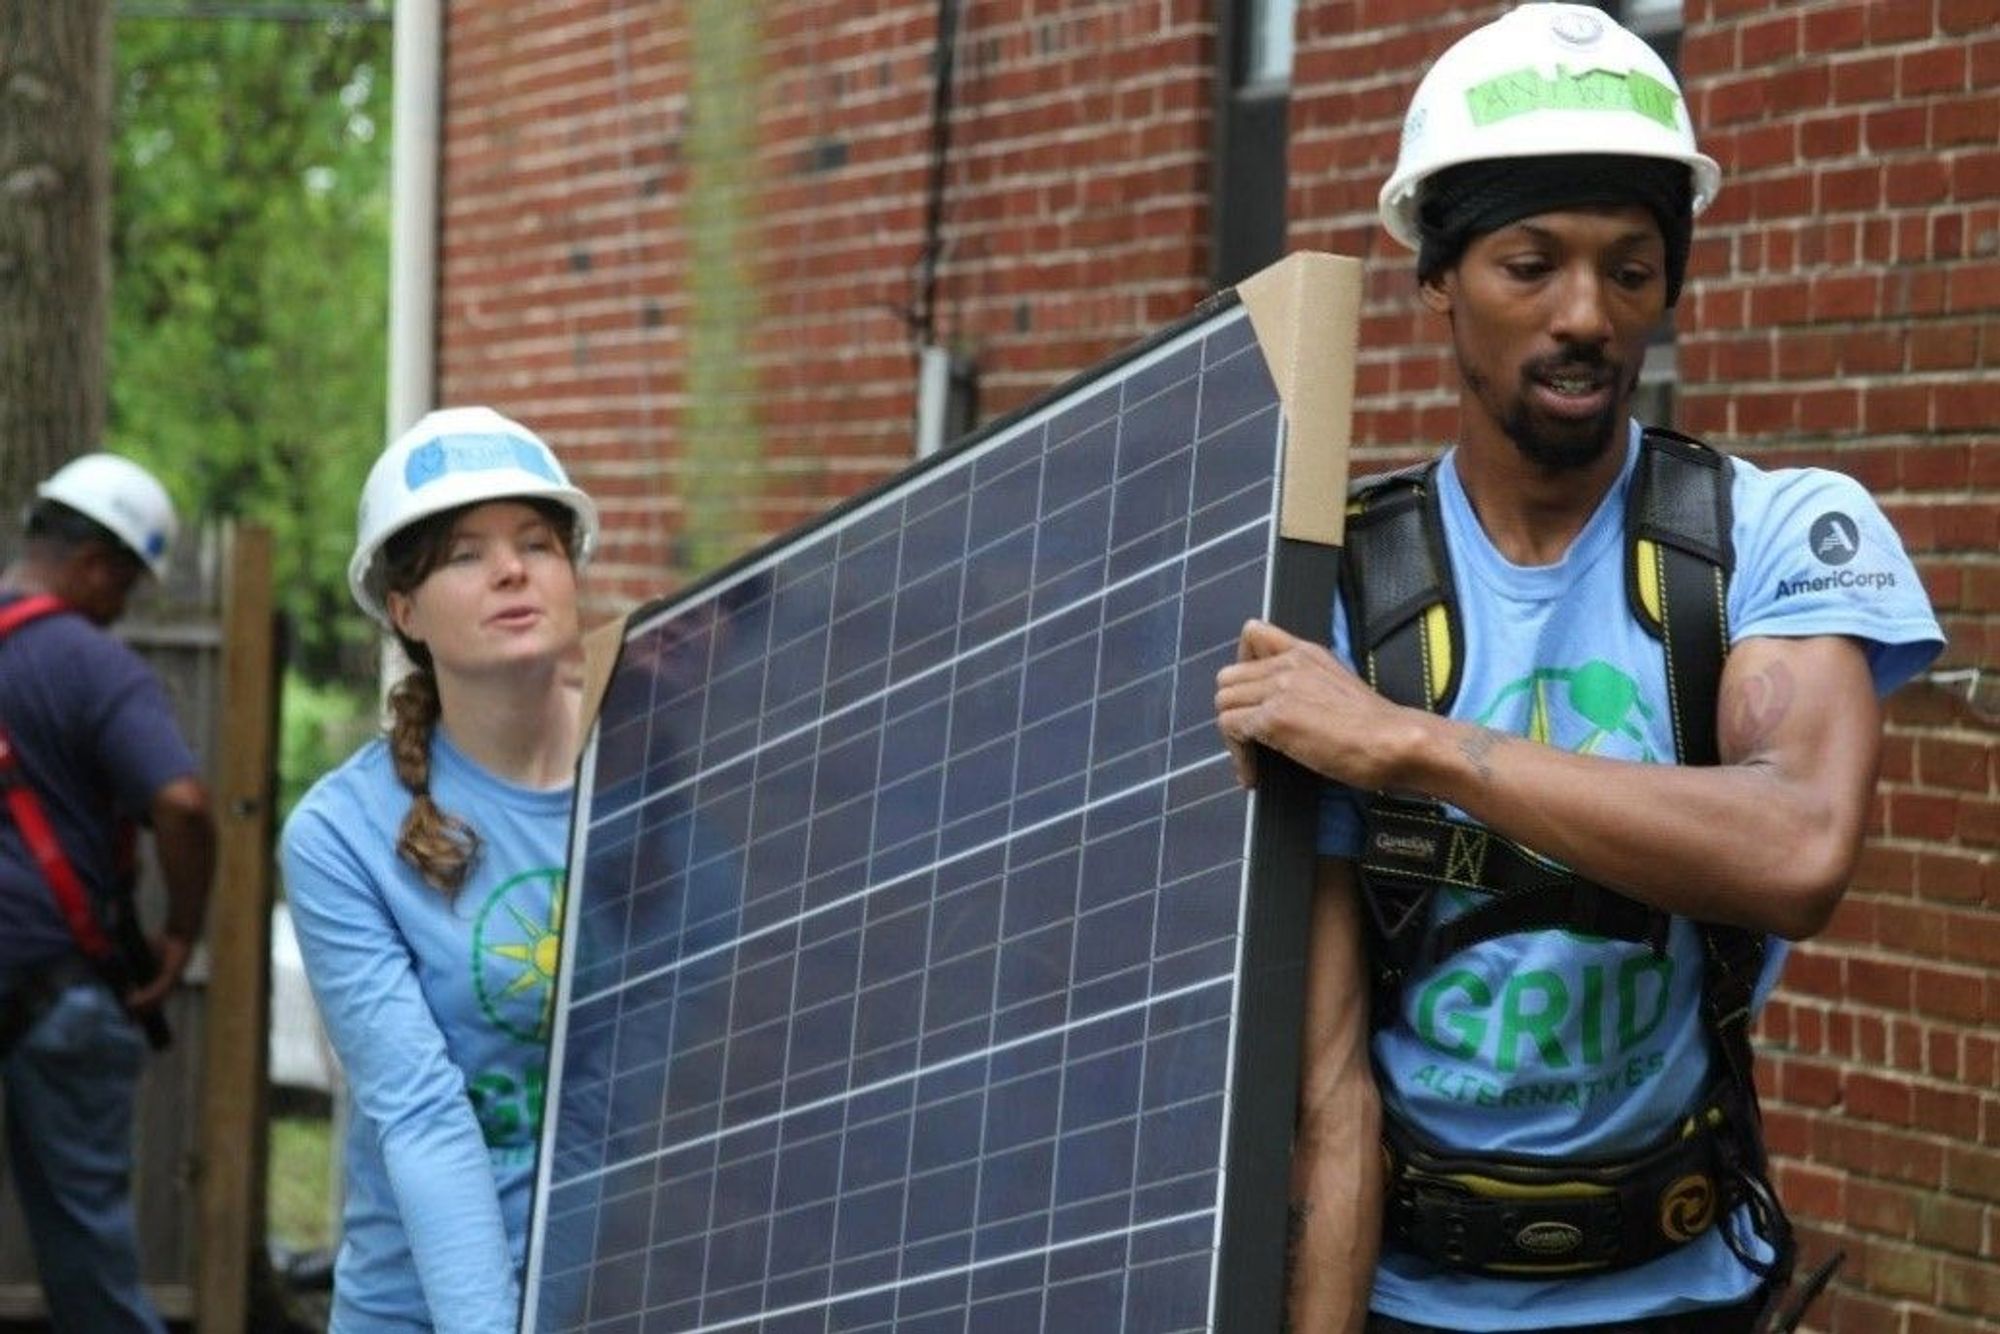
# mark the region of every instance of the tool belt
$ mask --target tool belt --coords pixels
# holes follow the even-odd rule
[[[1651,1261],[1705,1234],[1741,1199],[1732,1136],[1744,1133],[1724,1089],[1716,1088],[1666,1137],[1632,1158],[1603,1163],[1549,1162],[1518,1157],[1461,1155],[1431,1146],[1395,1118],[1389,1117],[1383,1145],[1388,1167],[1385,1241],[1447,1269],[1505,1278],[1570,1276],[1629,1268]]]

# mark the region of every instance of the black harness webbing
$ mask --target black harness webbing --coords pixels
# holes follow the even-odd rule
[[[1761,1262],[1724,1221],[1725,1237],[1744,1263],[1782,1289],[1793,1259],[1792,1233],[1768,1183],[1749,1041],[1753,994],[1766,956],[1763,934],[1722,924],[1695,922],[1703,950],[1702,1014],[1719,1069],[1709,1094],[1670,1141],[1626,1164],[1566,1166],[1448,1157],[1421,1143],[1406,1126],[1391,1127],[1391,1224],[1402,1242],[1439,1263],[1490,1273],[1524,1275],[1629,1267],[1690,1240],[1737,1205],[1747,1205],[1776,1262]],[[1435,802],[1383,792],[1369,797],[1359,867],[1366,902],[1376,1023],[1390,1019],[1409,976],[1479,942],[1523,931],[1558,928],[1665,948],[1670,916],[1584,878],[1487,828],[1451,817]],[[1716,705],[1728,642],[1726,594],[1732,567],[1729,459],[1690,438],[1656,428],[1644,432],[1625,517],[1627,594],[1631,613],[1662,644],[1677,763],[1717,764]],[[1458,692],[1464,659],[1461,627],[1432,464],[1357,483],[1350,498],[1342,589],[1355,661],[1374,690],[1399,703],[1446,715]],[[1620,1202],[1621,1192],[1645,1197],[1668,1160],[1675,1168],[1712,1161],[1718,1199],[1698,1228],[1662,1229],[1633,1225],[1636,1200]],[[1478,892],[1486,899],[1437,929],[1430,929],[1430,899],[1441,884]],[[1563,1177],[1540,1207],[1521,1205],[1537,1174]],[[1547,1241],[1572,1229],[1598,1234],[1560,1252]],[[1477,1187],[1497,1173],[1509,1186],[1491,1197]]]
[[[1650,428],[1644,437],[1626,514],[1628,602],[1636,618],[1663,646],[1677,762],[1693,766],[1718,763],[1716,724],[1720,678],[1728,647],[1726,592],[1733,566],[1729,459],[1693,439],[1661,428]]]

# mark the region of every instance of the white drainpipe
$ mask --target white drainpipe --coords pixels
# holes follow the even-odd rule
[[[389,315],[385,442],[396,437],[435,405],[438,177],[441,70],[442,0],[396,0],[393,19],[391,231],[389,265]],[[345,1092],[335,1091],[332,1118],[330,1215],[337,1231],[344,1207],[343,1155],[350,1113]],[[384,634],[378,667],[382,696],[409,668],[394,640]]]
[[[915,453],[918,458],[927,458],[940,451],[945,443],[946,419],[951,390],[952,358],[949,348],[925,343],[919,351]]]
[[[439,125],[443,0],[398,0],[393,10],[393,60],[392,198],[386,439],[393,438],[435,405]]]

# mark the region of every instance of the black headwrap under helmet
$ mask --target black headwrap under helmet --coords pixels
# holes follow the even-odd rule
[[[1575,206],[1638,204],[1655,216],[1666,246],[1666,305],[1676,305],[1683,284],[1692,232],[1692,178],[1687,165],[1670,159],[1612,154],[1572,154],[1472,161],[1445,168],[1422,183],[1416,218],[1420,239],[1417,269],[1419,281],[1428,281],[1456,262],[1473,239],[1520,219]]]

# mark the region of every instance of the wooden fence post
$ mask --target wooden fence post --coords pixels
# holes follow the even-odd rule
[[[264,1245],[270,930],[278,675],[270,530],[246,524],[233,531],[224,562],[222,675],[215,796],[219,829],[218,870],[207,923],[211,965],[206,1004],[205,1061],[201,1079],[195,1306],[201,1334],[245,1334],[251,1282]]]

